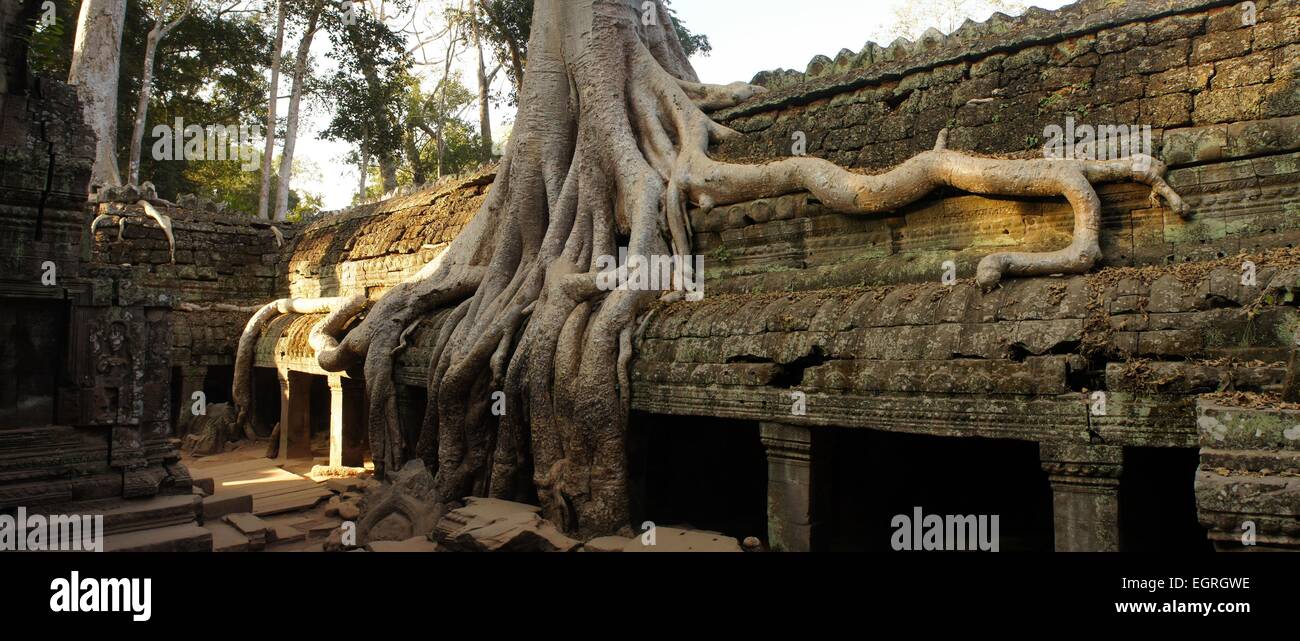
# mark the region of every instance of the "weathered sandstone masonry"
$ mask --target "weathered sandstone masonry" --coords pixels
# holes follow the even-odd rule
[[[323,216],[303,229],[284,253],[288,277],[280,286],[280,296],[299,298],[350,296],[365,292],[372,300],[388,288],[409,277],[436,257],[476,212],[495,174],[489,170],[477,175],[447,180],[419,192]],[[308,343],[308,334],[320,315],[285,314],[272,321],[257,345],[257,367],[275,370],[280,386],[281,455],[292,459],[310,456],[310,388],[313,377],[327,377],[330,397],[330,466],[359,467],[366,448],[366,400],[360,372],[328,373],[320,368]],[[405,412],[424,412],[422,401],[405,387],[397,400]],[[254,394],[269,395],[275,391],[257,387]]]
[[[1085,275],[1014,279],[984,292],[970,279],[979,260],[992,252],[1057,250],[1071,239],[1072,211],[1057,199],[996,199],[944,191],[885,216],[834,215],[807,193],[690,212],[695,251],[705,255],[705,300],[657,305],[637,326],[631,402],[637,416],[702,417],[722,425],[750,426],[767,471],[767,543],[777,550],[824,548],[835,524],[827,494],[858,489],[832,487],[837,437],[864,430],[955,439],[997,439],[1037,444],[1036,478],[1050,502],[1056,550],[1125,550],[1125,524],[1135,516],[1125,499],[1149,450],[1200,452],[1196,477],[1172,481],[1198,510],[1200,522],[1218,549],[1300,549],[1297,411],[1249,401],[1280,391],[1295,344],[1300,260],[1300,3],[1258,0],[1252,25],[1238,4],[1206,0],[1113,2],[1086,0],[1063,9],[967,25],[953,34],[817,58],[806,71],[759,74],[771,91],[713,116],[744,135],[714,150],[721,157],[765,160],[789,155],[800,137],[811,154],[871,173],[930,149],[943,128],[953,150],[1009,156],[1039,156],[1049,125],[1150,126],[1153,154],[1171,166],[1168,178],[1192,208],[1186,219],[1150,201],[1148,188],[1130,183],[1103,186],[1100,268]],[[174,438],[185,433],[191,394],[226,392],[239,334],[255,307],[280,298],[378,296],[432,261],[476,212],[494,179],[491,170],[297,225],[276,226],[192,207],[170,207],[175,246],[149,218],[110,219],[91,234],[84,195],[92,153],[73,90],[58,83],[29,79],[10,40],[17,8],[0,9],[5,86],[0,93],[0,332],[0,506],[75,504],[118,510],[124,497],[185,499],[121,521],[124,528],[192,522],[188,473],[178,464]],[[280,457],[309,458],[313,427],[328,429],[330,465],[355,468],[366,457],[367,402],[359,371],[327,373],[316,364],[307,337],[319,314],[277,316],[258,341],[254,385],[258,432],[280,425]],[[451,312],[439,312],[408,328],[397,357],[398,404],[408,443],[415,443],[426,408],[430,351]],[[203,547],[202,535],[175,531],[161,545]],[[685,429],[695,419],[672,418],[645,429]],[[67,354],[58,363],[36,354]]]
[[[1152,153],[1171,166],[1169,180],[1193,208],[1187,220],[1149,201],[1149,189],[1133,183],[1102,186],[1101,269],[1089,275],[1008,280],[984,293],[970,279],[980,258],[997,250],[1048,251],[1069,243],[1073,213],[1056,199],[998,199],[944,192],[882,217],[834,215],[805,193],[691,212],[696,251],[706,255],[706,296],[702,302],[661,305],[639,326],[632,372],[632,409],[652,415],[709,417],[757,424],[768,463],[768,543],[776,549],[813,550],[826,538],[831,428],[1038,442],[1042,484],[1050,490],[1057,550],[1122,550],[1128,453],[1139,450],[1200,448],[1201,467],[1195,488],[1202,526],[1226,550],[1248,520],[1271,549],[1297,548],[1294,443],[1277,410],[1255,410],[1280,423],[1273,441],[1226,447],[1218,436],[1245,432],[1236,418],[1211,422],[1218,392],[1277,393],[1295,340],[1300,236],[1300,4],[1257,1],[1254,25],[1234,3],[1201,0],[1110,2],[1087,0],[1059,10],[966,25],[956,33],[815,59],[806,73],[774,72],[758,76],[772,91],[713,116],[744,135],[715,150],[722,157],[764,160],[790,155],[796,134],[804,135],[808,153],[869,172],[892,166],[932,146],[940,130],[948,128],[950,149],[1027,158],[1042,155],[1045,127],[1068,123],[1151,127]],[[492,179],[490,173],[324,218],[299,233],[288,260],[287,294],[297,297],[375,294],[407,277],[436,254],[474,212]],[[312,375],[322,377],[306,338],[319,316],[290,314],[277,319],[258,344],[258,367],[277,369],[284,399],[300,399]],[[410,328],[398,357],[399,403],[410,443],[423,419],[430,349],[449,314],[442,311]],[[294,424],[282,453],[304,438],[302,417],[282,401],[281,424]],[[348,374],[329,378],[335,406],[348,405]],[[343,460],[349,424],[345,417],[331,446]]]
[[[948,129],[950,149],[1025,157],[1040,155],[1047,125],[1150,125],[1154,153],[1172,167],[1168,180],[1193,207],[1189,220],[1147,202],[1147,190],[1131,184],[1103,187],[1102,272],[1079,277],[1012,280],[985,294],[967,280],[980,258],[997,250],[1052,250],[1068,243],[1072,212],[1063,202],[948,195],[875,219],[834,216],[808,195],[794,195],[692,213],[697,250],[707,255],[706,300],[658,309],[639,336],[632,406],[645,412],[718,416],[761,421],[770,459],[785,470],[824,466],[803,436],[792,460],[788,439],[772,440],[772,421],[791,427],[854,427],[926,434],[1036,440],[1053,494],[1057,550],[1118,550],[1125,447],[1203,448],[1197,491],[1202,523],[1216,542],[1237,540],[1247,519],[1273,547],[1294,549],[1297,507],[1287,440],[1228,456],[1216,452],[1205,427],[1214,410],[1203,408],[1198,432],[1197,395],[1223,390],[1277,391],[1295,336],[1296,241],[1300,239],[1300,6],[1289,2],[1259,2],[1252,25],[1235,2],[1111,2],[1084,1],[1060,10],[967,25],[954,34],[814,59],[805,73],[772,72],[756,78],[773,90],[714,117],[745,134],[717,150],[724,157],[763,159],[791,155],[792,141],[804,138],[808,153],[870,172],[892,166],[932,146],[940,129]],[[769,536],[774,546],[807,549],[813,492],[804,472],[769,474]],[[794,393],[806,394],[806,415],[791,414]],[[1252,500],[1262,486],[1290,489]],[[1093,412],[1096,392],[1104,393],[1105,411]]]
[[[236,346],[251,309],[276,297],[284,278],[282,248],[293,241],[296,225],[253,220],[244,213],[217,213],[199,208],[168,207],[161,210],[171,218],[175,252],[162,229],[151,219],[142,215],[142,207],[112,205],[110,211],[124,210],[133,216],[122,217],[110,216],[95,229],[90,261],[98,278],[116,279],[124,284],[120,293],[131,300],[152,301],[169,310],[172,325],[169,380],[177,380],[179,404],[173,409],[179,437],[184,435],[192,418],[193,393],[204,392],[206,402],[229,402]]]
[[[86,198],[94,136],[82,121],[82,109],[74,91],[62,83],[29,77],[21,25],[40,5],[5,3],[0,10],[0,45],[4,80],[0,93],[0,332],[6,337],[0,345],[0,511],[25,506],[30,512],[104,513],[107,549],[114,549],[115,534],[153,527],[158,535],[133,540],[160,549],[210,549],[210,535],[194,525],[198,500],[191,496],[190,479],[172,439],[168,378],[171,324],[168,299],[137,295],[133,275],[92,261]]]

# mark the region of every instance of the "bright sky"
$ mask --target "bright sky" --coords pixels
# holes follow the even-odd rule
[[[696,56],[692,61],[702,81],[723,84],[739,80],[748,81],[758,72],[782,67],[802,70],[817,53],[833,57],[844,47],[857,52],[871,39],[884,45],[893,40],[890,34],[896,8],[919,0],[703,0],[673,0],[673,7],[692,31],[708,35],[714,50],[709,57]],[[348,144],[314,139],[327,120],[319,113],[306,122],[298,146],[300,156],[316,164],[320,175],[299,177],[294,186],[323,196],[325,209],[340,209],[350,203],[358,182],[357,168],[341,162],[350,149]],[[499,136],[505,122],[513,119],[513,110],[494,106],[494,132]],[[466,54],[462,62],[462,79],[473,89],[473,55]],[[1070,0],[1034,0],[1026,4],[1052,9],[1068,4]],[[319,38],[314,52],[321,52],[329,39]],[[977,21],[987,18],[987,14],[970,16]],[[477,120],[476,111],[469,120]],[[281,113],[288,106],[282,102]]]

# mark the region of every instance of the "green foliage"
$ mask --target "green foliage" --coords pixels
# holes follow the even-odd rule
[[[333,117],[322,135],[327,138],[345,141],[364,149],[367,156],[389,157],[403,146],[402,113],[409,89],[409,71],[411,62],[405,51],[404,39],[365,11],[356,13],[356,23],[330,32],[331,46],[328,56],[336,62],[338,69],[319,89],[333,108]]]
[[[669,13],[673,20],[673,26],[687,56],[698,54],[707,56],[711,53],[712,48],[707,35],[693,33],[686,27],[685,23],[671,6],[670,0],[664,0],[668,8]]]
[[[237,161],[155,160],[150,152],[154,141],[152,127],[182,119],[186,125],[262,126],[267,86],[261,75],[272,50],[264,16],[257,13],[219,14],[230,1],[195,0],[195,5],[183,22],[160,43],[156,57],[141,165],[141,179],[153,182],[163,198],[174,198],[181,193],[197,193],[227,204],[229,210],[256,212],[256,197],[250,207],[240,192],[225,189],[244,180],[260,180],[260,172],[241,172]],[[128,0],[123,42],[118,101],[118,156],[124,163],[128,157],[140,86],[146,39],[153,24],[153,4],[140,0]]]
[[[34,22],[29,42],[29,64],[36,75],[63,79],[67,77],[71,59],[72,43],[75,36],[75,16],[73,12],[77,9],[77,0],[52,0],[55,4],[55,23],[50,25],[43,24],[40,20],[40,12]]]
[[[511,104],[517,103],[517,94],[526,62],[528,41],[531,28],[532,0],[480,0],[483,39],[490,48],[494,58],[510,70],[512,81]]]
[[[191,192],[219,203],[225,202],[228,211],[251,214],[256,212],[261,181],[260,161],[262,154],[261,146],[249,146],[242,149],[242,153],[249,153],[258,163],[258,169],[244,172],[239,161],[208,161],[187,163],[181,177],[186,183],[196,188]],[[319,210],[322,204],[321,195],[290,190],[288,220],[295,221],[301,219],[305,214]],[[295,175],[316,172],[313,165],[295,160],[293,171]],[[278,167],[278,158],[272,168]]]

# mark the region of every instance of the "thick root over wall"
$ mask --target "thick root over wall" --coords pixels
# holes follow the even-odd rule
[[[419,456],[434,470],[437,501],[444,507],[472,494],[541,503],[547,517],[572,533],[585,536],[625,531],[629,525],[625,439],[630,399],[627,371],[636,319],[662,292],[599,289],[597,261],[625,246],[630,256],[688,256],[693,251],[687,206],[703,208],[806,190],[840,213],[869,214],[894,210],[945,186],[982,194],[1065,197],[1075,209],[1075,235],[1069,247],[1050,253],[999,253],[984,258],[976,275],[982,286],[993,287],[1002,277],[1087,272],[1099,257],[1100,204],[1092,183],[1132,179],[1147,184],[1180,213],[1185,206],[1163,179],[1164,165],[1146,155],[1112,161],[988,159],[946,150],[943,134],[934,148],[881,175],[858,175],[816,158],[791,158],[755,166],[720,163],[708,158],[709,144],[736,133],[715,123],[702,111],[738,103],[762,89],[742,84],[715,86],[698,83],[661,3],[651,20],[639,0],[537,0],[520,109],[510,144],[486,203],[448,250],[419,273],[370,304],[363,298],[274,302],[253,317],[241,341],[234,395],[244,421],[252,404],[250,380],[255,340],[274,314],[290,311],[330,312],[312,334],[321,367],[337,372],[362,365],[368,393],[370,443],[379,475]],[[408,331],[420,319],[439,310],[445,315],[429,367],[427,415],[418,434],[403,434],[397,418],[393,366]],[[506,412],[499,417],[490,409],[503,392]],[[343,328],[364,314],[346,335]]]

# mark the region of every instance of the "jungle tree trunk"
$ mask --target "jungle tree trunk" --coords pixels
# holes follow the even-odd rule
[[[286,220],[293,162],[299,125],[300,106],[307,70],[309,53],[323,6],[323,0],[318,0],[312,7],[305,33],[300,40],[295,57],[287,119],[286,134],[278,175],[275,214],[274,218],[277,222]]]
[[[1066,197],[1076,210],[1075,241],[1064,251],[992,254],[979,265],[978,281],[989,288],[1005,275],[1085,272],[1096,261],[1100,205],[1089,181],[1137,180],[1151,185],[1179,213],[1186,208],[1163,180],[1164,165],[1144,155],[1115,161],[995,160],[945,150],[944,142],[882,175],[855,174],[820,159],[793,158],[756,166],[724,164],[707,157],[710,142],[738,134],[711,121],[702,110],[739,103],[761,89],[743,84],[699,85],[662,4],[630,0],[536,0],[517,123],[489,195],[478,213],[441,256],[373,302],[363,321],[343,336],[341,328],[369,304],[364,297],[313,303],[332,311],[314,328],[310,341],[322,369],[337,372],[364,363],[371,447],[377,474],[396,469],[412,451],[435,469],[434,485],[440,507],[471,494],[541,502],[545,516],[579,537],[629,530],[625,435],[630,404],[629,365],[636,319],[656,298],[677,298],[681,292],[601,290],[600,267],[623,246],[633,257],[686,256],[693,250],[686,207],[692,202],[707,212],[712,206],[806,190],[838,212],[867,214],[891,211],[945,185],[977,193]],[[435,312],[440,323],[428,370],[428,412],[413,448],[398,424],[393,368],[409,329]],[[248,408],[249,360],[237,363],[235,403]],[[497,392],[505,395],[504,416],[490,410]],[[241,349],[257,332],[246,332]]]
[[[92,167],[90,184],[92,192],[98,187],[117,186],[121,183],[117,159],[117,92],[120,63],[120,55],[126,0],[82,0],[68,83],[76,88],[83,105],[86,121],[97,137],[95,160]]]
[[[273,158],[278,101],[279,77],[287,12],[287,8],[283,0],[277,0],[277,26],[274,46],[269,89],[264,149],[262,160],[262,172],[258,203],[258,218],[266,219],[270,217],[270,192],[272,181]]]
[[[443,62],[444,67],[441,80],[436,89],[436,97],[439,105],[436,110],[437,116],[435,127],[435,146],[436,152],[435,177],[440,178],[444,175],[446,144],[445,130],[448,118],[447,112],[449,108],[448,100],[449,88],[448,84],[451,78],[451,68],[457,56],[456,50],[460,37],[454,28],[448,34],[448,43]]]
[[[366,199],[369,164],[369,135],[368,126],[362,123],[362,139],[358,150],[359,162],[359,177],[357,201],[362,202]]]
[[[168,9],[171,5],[170,0],[163,0],[158,8],[154,26],[147,37],[145,54],[141,77],[141,83],[131,141],[130,155],[128,162],[128,184],[139,184],[139,177],[143,140],[152,88],[152,81],[157,49],[161,41],[185,19],[192,6],[192,0],[188,0],[184,8],[174,21],[168,23],[166,19]],[[174,134],[181,135],[181,131]]]
[[[472,29],[472,41],[477,53],[477,74],[478,96],[480,123],[480,149],[479,160],[484,163],[491,161],[493,144],[492,135],[489,98],[490,90],[490,80],[486,70],[484,52],[481,38],[480,17],[479,5],[481,0],[470,0],[470,13]]]

